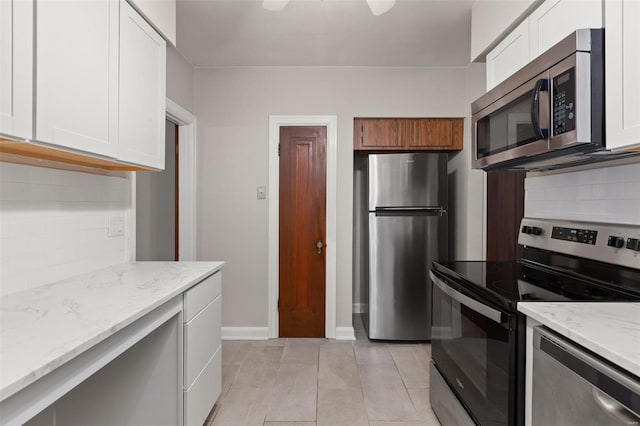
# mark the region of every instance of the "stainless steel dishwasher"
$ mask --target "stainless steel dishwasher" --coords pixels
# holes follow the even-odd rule
[[[542,327],[535,327],[533,337],[533,372],[531,425],[547,426],[552,425],[640,425],[640,379],[613,366],[570,341]]]

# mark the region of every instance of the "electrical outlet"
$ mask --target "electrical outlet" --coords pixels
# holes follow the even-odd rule
[[[108,237],[114,237],[123,236],[125,232],[125,216],[115,216],[113,217],[109,217]]]
[[[266,186],[262,185],[261,186],[257,186],[257,199],[266,199]]]

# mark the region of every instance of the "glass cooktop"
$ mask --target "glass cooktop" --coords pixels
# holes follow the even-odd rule
[[[634,289],[634,282],[638,285],[637,276],[626,276],[624,270],[604,271],[596,277],[588,277],[566,272],[557,271],[519,261],[503,262],[456,261],[439,263],[434,262],[433,269],[459,285],[514,312],[517,302],[544,301],[640,301],[640,288]]]

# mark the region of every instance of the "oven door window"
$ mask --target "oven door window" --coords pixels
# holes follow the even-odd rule
[[[513,339],[508,326],[509,315],[502,313],[490,318],[478,310],[478,306],[470,307],[469,296],[462,295],[456,290],[446,292],[434,284],[433,299],[433,314],[432,343],[433,359],[439,370],[473,416],[481,424],[507,424],[510,416],[509,405],[510,401],[509,388],[510,349],[509,341]]]

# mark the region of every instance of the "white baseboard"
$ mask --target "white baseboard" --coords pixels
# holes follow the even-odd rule
[[[359,314],[363,312],[363,309],[365,304],[363,303],[353,303],[352,306],[352,313],[357,314]]]
[[[268,327],[222,327],[221,334],[221,340],[268,340]]]
[[[336,327],[336,335],[335,339],[338,340],[345,340],[352,341],[356,340],[355,335],[354,329],[351,325],[347,327]]]
[[[268,340],[268,327],[222,327],[221,336],[222,340]],[[336,340],[356,340],[355,335],[354,328],[350,326],[346,327],[336,327]]]

